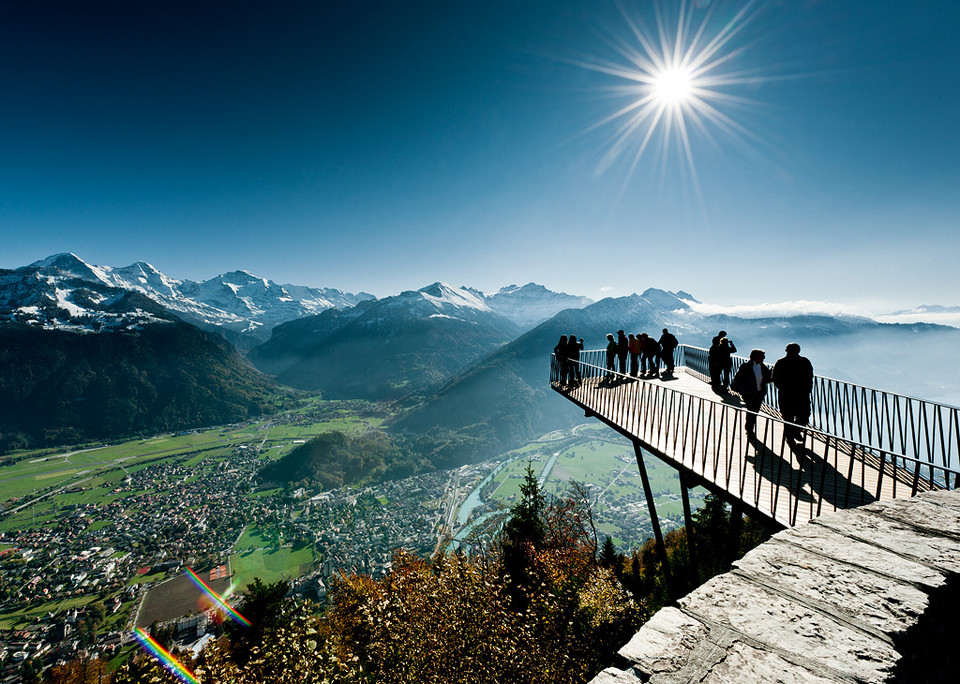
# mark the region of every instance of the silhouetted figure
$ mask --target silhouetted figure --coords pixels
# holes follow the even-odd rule
[[[708,353],[708,360],[709,372],[711,380],[711,386],[718,390],[721,386],[720,377],[720,367],[718,361],[718,356],[720,344],[720,340],[726,336],[726,331],[722,330],[713,338]]]
[[[617,334],[617,355],[619,362],[619,372],[625,375],[628,375],[627,360],[629,348],[629,341],[623,330],[619,330]]]
[[[722,337],[715,346],[711,348],[714,353],[714,362],[717,369],[717,385],[714,386],[724,391],[729,387],[731,380],[732,362],[732,356],[737,350],[733,342],[726,337]]]
[[[773,381],[778,391],[778,403],[781,414],[784,420],[797,425],[807,426],[811,412],[811,402],[810,397],[813,386],[814,371],[811,362],[800,354],[800,344],[792,343],[785,347],[786,355],[777,361],[773,369]],[[788,424],[785,428],[785,436],[787,440],[803,441],[804,435],[803,429]]]
[[[566,335],[561,335],[558,343],[554,349],[554,354],[556,358],[559,371],[558,383],[565,384],[569,368],[568,351],[568,339]]]
[[[641,351],[639,337],[631,333],[628,336],[628,342],[630,358],[630,372],[631,376],[635,377],[638,375],[639,363],[639,358]]]
[[[578,383],[582,381],[581,370],[579,360],[580,351],[584,350],[584,343],[582,338],[578,338],[574,335],[570,335],[568,339],[567,354],[570,366],[570,383],[575,381]]]
[[[771,380],[771,369],[764,364],[765,352],[759,349],[755,349],[750,352],[749,360],[743,363],[738,370],[733,381],[733,387],[740,395],[748,411],[745,420],[745,428],[747,433],[753,437],[756,433],[756,414],[760,409],[766,394],[767,386]]]
[[[643,356],[645,368],[649,378],[659,377],[659,366],[661,349],[659,344],[656,339],[651,336],[645,335],[642,341]]]
[[[675,365],[674,358],[674,352],[679,345],[677,338],[664,327],[659,342],[661,349],[661,356],[665,364],[667,373],[673,374]]]
[[[618,349],[617,344],[612,333],[606,335],[608,342],[606,349],[606,370],[608,371],[604,378],[612,378],[615,370],[615,365]]]

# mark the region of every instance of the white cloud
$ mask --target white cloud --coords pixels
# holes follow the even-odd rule
[[[902,312],[904,313],[882,315],[875,317],[879,322],[888,323],[916,323],[918,322],[936,324],[960,328],[960,312]]]
[[[726,306],[689,301],[687,302],[694,311],[706,315],[725,314],[745,318],[755,318],[777,316],[815,315],[819,314],[833,316],[841,315],[871,317],[868,313],[851,305],[830,302],[803,300],[772,303],[764,303]]]
[[[960,311],[904,311],[893,314],[871,312],[861,307],[833,302],[805,300],[725,306],[685,300],[695,312],[706,315],[724,314],[745,318],[777,317],[805,315],[852,316],[864,317],[884,323],[929,323],[956,327],[960,327]]]

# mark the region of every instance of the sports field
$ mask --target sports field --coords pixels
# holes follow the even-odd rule
[[[313,570],[314,556],[312,546],[308,546],[248,549],[231,555],[231,564],[237,586],[240,591],[257,577],[266,583],[294,579]]]
[[[185,573],[151,588],[146,596],[137,621],[137,626],[146,627],[157,621],[163,622],[198,612],[210,607],[211,603]],[[225,591],[230,585],[230,579],[208,580],[208,573],[198,573],[211,588],[219,594]]]

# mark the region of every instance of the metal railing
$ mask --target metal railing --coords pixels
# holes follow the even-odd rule
[[[815,374],[812,393],[810,425],[825,433],[953,470],[960,470],[960,408],[863,386]],[[693,371],[702,378],[709,381],[708,350],[682,344],[676,351],[676,363]],[[771,386],[764,404],[778,415],[776,387]],[[734,369],[748,359],[734,356]],[[960,487],[959,481],[952,484],[952,488]]]
[[[817,425],[806,428],[807,440],[804,447],[791,446],[784,438],[784,427],[791,425],[766,409],[756,415],[756,438],[741,438],[749,411],[741,406],[672,389],[662,383],[640,380],[606,369],[605,350],[581,351],[579,361],[573,363],[581,381],[563,385],[565,372],[553,356],[550,377],[552,387],[629,437],[634,438],[769,517],[789,526],[831,510],[855,507],[882,498],[896,498],[938,488],[956,488],[960,482],[960,470],[954,466],[832,433]],[[676,351],[677,363],[695,372],[703,349],[682,347]],[[815,388],[831,388],[836,381],[820,378]],[[850,403],[842,414],[846,419],[859,404]]]

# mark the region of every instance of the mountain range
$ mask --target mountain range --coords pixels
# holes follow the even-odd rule
[[[618,330],[655,334],[666,326],[684,342],[705,347],[716,332],[725,328],[744,355],[754,346],[765,347],[772,360],[787,342],[799,341],[819,373],[954,403],[960,400],[960,387],[943,379],[960,337],[956,328],[915,323],[894,325],[856,316],[795,316],[752,318],[706,314],[692,294],[648,288],[641,294],[593,301],[530,283],[489,293],[439,282],[378,300],[370,294],[278,284],[239,270],[200,282],[172,279],[143,261],[121,268],[89,265],[74,254],[58,254],[15,270],[0,270],[0,393],[5,397],[0,418],[0,444],[47,444],[70,438],[103,438],[152,429],[175,429],[236,419],[270,410],[283,386],[320,392],[326,397],[395,401],[401,416],[392,429],[401,432],[425,432],[438,428],[469,434],[475,453],[462,455],[464,461],[508,448],[525,439],[581,419],[573,407],[550,391],[546,383],[549,355],[561,333],[583,336],[589,349],[605,346],[604,334]],[[98,392],[124,399],[93,408]]]
[[[34,290],[40,302],[69,312],[76,318],[86,318],[91,324],[101,316],[98,308],[92,307],[86,293],[95,288],[109,287],[145,295],[186,322],[221,333],[240,348],[249,348],[269,338],[271,329],[279,323],[334,308],[347,308],[375,297],[366,293],[353,294],[330,288],[321,289],[279,284],[243,271],[225,273],[205,281],[178,280],[165,275],[147,262],[139,261],[125,267],[93,266],[71,253],[60,253],[12,271],[0,271],[0,322],[5,317],[25,322],[35,321],[42,326],[63,327],[65,317],[50,319],[31,309],[35,304],[19,301],[15,294],[29,295]]]

